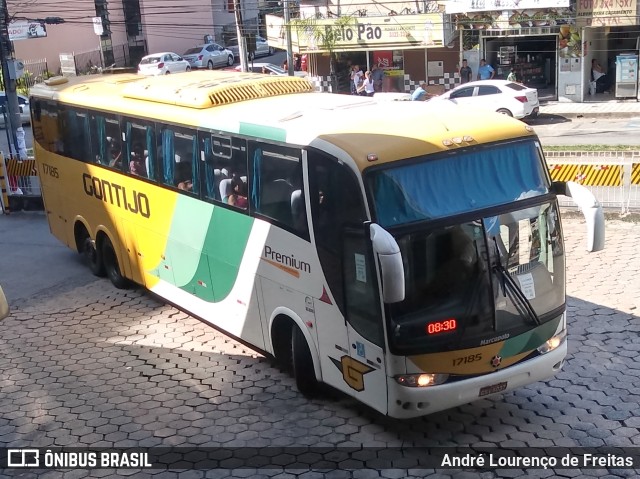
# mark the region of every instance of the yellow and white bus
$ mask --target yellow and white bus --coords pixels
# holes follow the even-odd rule
[[[505,116],[431,107],[423,102],[377,102],[372,98],[316,93],[303,78],[209,71],[153,78],[122,74],[49,81],[30,90],[35,150],[50,229],[57,238],[84,255],[95,275],[106,275],[119,289],[135,282],[205,322],[290,365],[299,390],[308,396],[317,392],[320,381],[345,392],[382,413],[399,418],[424,415],[550,377],[562,367],[566,352],[565,257],[557,194],[573,195],[588,219],[587,248],[596,251],[604,246],[603,212],[594,197],[580,185],[551,182],[538,139],[530,126]]]

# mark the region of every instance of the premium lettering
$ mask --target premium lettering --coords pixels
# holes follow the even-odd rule
[[[292,255],[286,255],[281,253],[274,250],[269,246],[265,244],[264,251],[264,256],[265,258],[285,266],[293,268],[299,271],[303,271],[307,273],[311,273],[311,268],[309,264],[303,261],[297,259]]]
[[[93,177],[85,173],[83,176],[83,182],[84,190],[87,195],[119,207],[134,214],[139,214],[146,218],[150,218],[150,207],[148,197],[143,193],[138,192],[134,190],[129,191],[122,186],[97,177]]]

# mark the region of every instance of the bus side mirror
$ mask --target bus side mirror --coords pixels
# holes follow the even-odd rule
[[[563,195],[572,198],[583,214],[585,218],[587,226],[587,251],[592,252],[596,252],[604,249],[605,237],[605,229],[604,214],[601,206],[593,194],[585,187],[577,183],[568,181],[570,182],[553,182],[550,190],[557,195]]]
[[[404,300],[405,296],[405,290],[404,269],[400,249],[394,237],[388,232],[377,224],[373,223],[370,226],[370,236],[374,252],[377,256],[379,261],[381,271],[382,281],[383,299],[385,303],[396,303]]]
[[[7,317],[9,313],[9,308],[8,303],[1,286],[0,287],[0,320],[1,320]]]

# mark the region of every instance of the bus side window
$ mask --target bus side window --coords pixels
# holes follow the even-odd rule
[[[197,145],[197,138],[195,134],[185,129],[174,127],[163,127],[159,136],[160,143],[159,148],[160,152],[158,161],[162,166],[162,180],[165,184],[191,193],[198,194],[199,190],[198,162],[199,152]]]
[[[251,196],[253,211],[276,221],[304,238],[308,238],[308,234],[302,172],[301,151],[293,148],[288,148],[264,143],[252,142],[249,149],[252,166]]]
[[[156,149],[155,147],[154,128],[137,121],[127,120],[125,123],[126,153],[125,170],[133,175],[151,179],[155,178],[154,170]]]
[[[82,161],[92,161],[92,150],[90,142],[89,127],[89,118],[88,114],[85,110],[68,107],[64,111],[63,124],[64,142],[64,152],[66,156]]]
[[[246,140],[217,133],[200,132],[200,142],[203,158],[203,185],[205,198],[227,204],[233,194],[232,187],[233,180],[243,182],[245,192],[247,185],[247,167]],[[245,210],[247,206],[244,200],[230,206]]]

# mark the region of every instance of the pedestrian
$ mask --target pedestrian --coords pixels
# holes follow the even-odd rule
[[[363,73],[357,64],[352,67],[350,76],[351,82],[351,94],[357,95],[360,92],[358,91],[362,84],[363,80]]]
[[[491,65],[487,64],[484,58],[480,60],[480,64],[477,76],[477,80],[486,80],[493,79],[495,75],[495,70]]]
[[[384,75],[384,70],[378,66],[374,64],[371,74],[374,83],[374,87],[376,92],[381,92],[382,90],[383,81]]]
[[[516,82],[517,80],[516,74],[514,69],[511,69],[511,70],[508,76],[507,75],[507,80],[512,82]]]
[[[371,71],[366,71],[365,74],[365,78],[363,82],[364,90],[364,95],[368,96],[370,97],[374,95],[375,91],[375,85],[373,80]]]
[[[459,69],[459,74],[461,79],[461,83],[466,83],[471,81],[472,75],[472,70],[468,65],[467,59],[463,59],[462,65]]]
[[[411,98],[412,101],[424,101],[427,97],[427,85],[425,82],[421,82],[418,88],[412,93]]]

